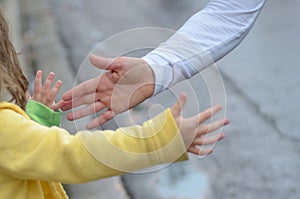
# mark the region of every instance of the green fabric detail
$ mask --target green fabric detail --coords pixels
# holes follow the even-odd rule
[[[38,102],[31,100],[29,100],[26,105],[26,112],[32,120],[36,121],[38,123],[48,127],[55,126],[60,126],[62,116],[62,112],[61,110],[57,111],[54,111],[48,107]]]

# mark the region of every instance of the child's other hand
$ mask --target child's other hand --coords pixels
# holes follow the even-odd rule
[[[209,119],[219,111],[223,108],[219,105],[214,106],[192,117],[188,118],[184,118],[181,116],[181,112],[187,100],[186,94],[181,94],[177,102],[172,106],[171,111],[174,117],[182,135],[187,151],[196,155],[204,156],[212,153],[212,148],[203,148],[200,146],[212,145],[216,143],[220,140],[224,138],[224,134],[223,132],[216,135],[207,135],[210,133],[228,124],[230,120],[226,119],[219,120],[205,124],[201,124]]]
[[[50,73],[45,81],[44,85],[42,85],[42,71],[40,70],[38,70],[36,74],[36,77],[34,83],[34,88],[33,95],[31,99],[38,102],[43,104],[53,110],[56,111],[61,108],[62,104],[63,106],[63,101],[61,101],[57,103],[55,103],[55,99],[60,88],[61,88],[62,83],[59,79],[56,83],[52,89],[51,88],[52,83],[55,75],[53,72]]]

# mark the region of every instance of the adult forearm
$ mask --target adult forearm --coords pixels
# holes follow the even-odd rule
[[[217,61],[232,51],[246,36],[255,22],[266,0],[250,0],[246,1],[238,0],[212,0],[203,10],[195,14],[168,40],[146,55],[143,59],[148,62],[154,71],[156,82],[155,94],[183,80],[191,77],[195,74]]]

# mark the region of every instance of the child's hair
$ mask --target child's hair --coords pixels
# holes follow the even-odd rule
[[[17,53],[12,44],[9,37],[9,29],[8,24],[3,13],[0,8],[0,92],[3,92],[3,89],[6,89],[10,94],[12,98],[8,102],[13,102],[19,106],[24,109],[26,103],[27,97],[27,93],[29,84],[23,72],[19,61],[17,57]]]

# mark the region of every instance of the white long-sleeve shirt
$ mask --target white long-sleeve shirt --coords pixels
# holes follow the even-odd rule
[[[150,65],[154,72],[156,85],[154,95],[166,89],[183,80],[191,77],[220,59],[232,51],[246,36],[255,22],[266,0],[211,0],[205,8],[192,16],[172,37],[142,58]]]

